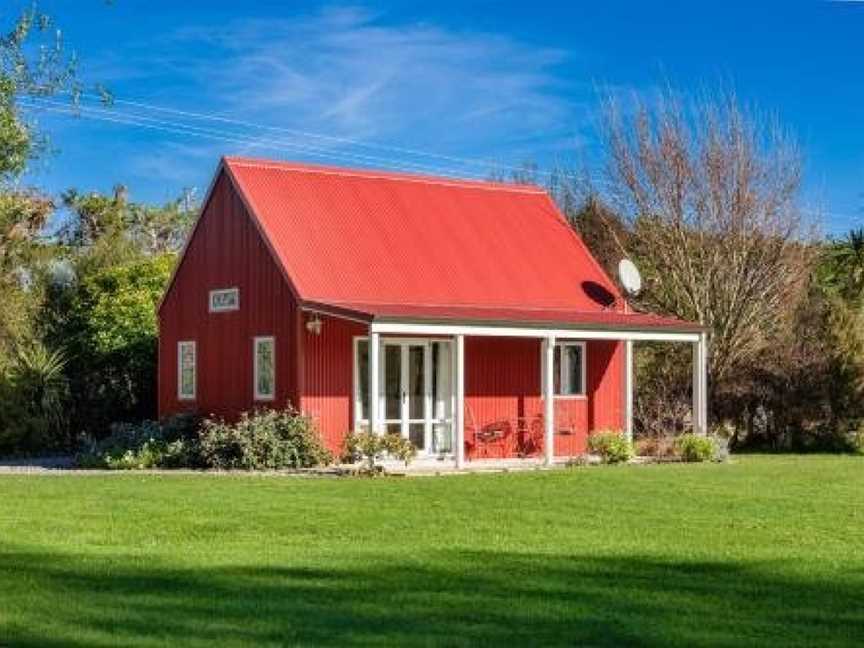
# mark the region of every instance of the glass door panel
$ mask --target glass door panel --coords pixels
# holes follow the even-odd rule
[[[411,442],[418,450],[418,452],[423,453],[426,451],[426,425],[424,421],[423,423],[409,423],[409,433],[408,437]]]
[[[383,382],[384,396],[384,412],[385,426],[388,432],[393,432],[401,434],[402,412],[402,346],[397,344],[384,344],[384,378]]]
[[[392,434],[401,436],[402,432],[402,426],[401,422],[397,423],[385,423],[385,429],[387,434]]]
[[[407,370],[407,394],[406,413],[408,428],[408,437],[418,450],[422,452],[427,450],[426,431],[426,355],[427,344],[412,344],[405,347]]]
[[[432,452],[437,454],[448,453],[452,451],[452,425],[449,423],[433,423],[432,430]]]
[[[425,364],[424,359],[425,347],[421,345],[412,345],[408,347],[408,396],[409,400],[408,407],[409,420],[425,420],[425,415],[424,411],[425,407]]]
[[[452,452],[453,445],[452,422],[453,395],[452,384],[451,343],[444,341],[436,341],[431,344],[431,408],[432,406],[431,452],[439,454]]]

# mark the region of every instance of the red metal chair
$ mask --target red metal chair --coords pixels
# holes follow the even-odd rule
[[[513,428],[510,420],[500,420],[485,424],[478,424],[471,409],[466,402],[465,411],[466,415],[465,432],[465,443],[466,455],[476,458],[489,458],[491,450],[495,450],[498,458],[505,458],[507,454],[508,443],[513,433]]]
[[[530,457],[542,454],[544,429],[542,417],[538,415],[530,416],[517,417],[515,427],[517,431],[516,446],[516,452],[519,457]]]

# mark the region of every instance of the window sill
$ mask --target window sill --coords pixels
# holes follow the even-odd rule
[[[555,395],[553,400],[558,401],[587,400],[587,394],[576,394],[574,395]],[[545,400],[545,395],[541,395],[541,400]]]

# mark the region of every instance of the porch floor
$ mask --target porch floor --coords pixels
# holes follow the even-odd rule
[[[552,466],[547,466],[542,458],[535,457],[525,458],[485,458],[466,461],[463,468],[457,469],[452,458],[421,457],[414,460],[406,467],[404,463],[386,461],[382,462],[389,474],[402,474],[410,476],[432,476],[437,475],[494,472],[509,472],[539,470],[548,470],[564,468],[573,461],[573,457],[561,457],[554,460]]]

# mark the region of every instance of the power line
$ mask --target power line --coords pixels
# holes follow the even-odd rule
[[[383,165],[387,168],[395,168],[399,170],[455,176],[468,176],[480,179],[482,176],[476,173],[467,173],[463,170],[447,168],[412,162],[407,164],[403,161],[360,153],[337,150],[285,140],[272,140],[252,137],[240,134],[168,121],[142,115],[112,114],[81,106],[76,107],[40,98],[28,98],[21,101],[22,106],[94,120],[138,127],[181,135],[205,138],[234,144],[271,150],[300,152],[321,159],[345,159]]]
[[[391,157],[341,151],[337,154],[317,155],[323,159],[335,157],[350,157],[356,160],[366,160],[392,168],[397,165],[401,168],[461,177],[486,178],[495,170],[508,170],[514,173],[528,173],[548,179],[558,179],[567,178],[575,180],[583,180],[585,176],[568,173],[560,169],[546,171],[508,164],[498,161],[447,155],[417,149],[365,142],[347,137],[335,136],[289,128],[273,126],[217,115],[183,110],[137,101],[118,99],[113,99],[112,104],[129,106],[146,110],[206,121],[215,121],[242,127],[274,132],[281,132],[295,136],[352,146],[393,152],[405,155],[444,160],[459,165],[458,169],[448,168],[413,161],[406,165],[403,159],[396,161]],[[174,126],[193,129],[199,127],[173,122],[169,122]],[[327,151],[334,150],[308,144],[310,150]],[[482,167],[483,171],[466,171],[462,166]],[[85,92],[81,96],[103,99],[101,95]],[[135,118],[153,120],[154,118],[134,113]],[[99,111],[108,111],[104,105],[100,105]],[[246,145],[253,145],[251,141]]]
[[[261,124],[249,121],[212,114],[183,110],[137,101],[118,99],[113,99],[112,103],[202,120],[214,121],[251,128],[283,133],[342,144],[380,150],[409,155],[432,158],[468,166],[482,166],[487,169],[494,166],[516,172],[524,172],[525,168],[515,165],[488,160],[450,155],[410,148],[364,141],[342,136],[336,136],[289,128]],[[97,94],[85,92],[81,95],[93,98],[102,98]]]
[[[390,168],[397,167],[402,170],[449,175],[468,175],[465,171],[412,162],[407,164],[402,161],[359,153],[337,150],[285,140],[270,140],[227,131],[211,129],[158,119],[142,115],[132,115],[121,113],[112,113],[81,106],[75,107],[59,102],[42,99],[29,98],[21,103],[27,107],[100,121],[140,127],[183,135],[200,137],[253,147],[284,151],[297,151],[323,159],[348,159],[368,163],[380,164]],[[481,178],[480,174],[472,173],[473,177]]]

